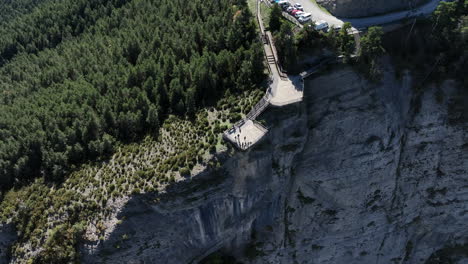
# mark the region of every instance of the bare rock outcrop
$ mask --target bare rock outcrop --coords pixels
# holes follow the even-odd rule
[[[385,0],[317,0],[317,2],[328,10],[334,15],[338,17],[345,17],[350,18],[371,16],[401,10],[407,10],[415,7],[428,1],[426,0],[393,0],[389,1]]]

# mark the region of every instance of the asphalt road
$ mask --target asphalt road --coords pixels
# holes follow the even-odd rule
[[[440,0],[432,0],[424,5],[420,6],[413,10],[396,12],[380,15],[370,17],[358,18],[338,18],[325,12],[319,7],[311,0],[289,0],[292,4],[296,3],[300,3],[304,8],[305,12],[308,12],[312,14],[312,21],[324,20],[331,26],[341,26],[345,22],[351,22],[354,28],[363,29],[372,26],[388,24],[402,20],[406,18],[410,18],[418,16],[422,16],[431,14],[436,8]]]

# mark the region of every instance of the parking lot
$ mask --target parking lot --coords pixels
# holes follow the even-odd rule
[[[317,27],[318,25],[318,30],[327,30],[325,29],[332,26],[335,28],[341,28],[343,22],[332,15],[324,11],[311,0],[273,0],[272,2],[278,3],[282,8],[286,12],[297,19],[301,23],[309,23],[313,22]]]
[[[326,13],[318,7],[315,3],[310,0],[271,0],[272,3],[276,3],[282,8],[283,12],[285,12],[296,19],[299,23],[304,24],[310,23],[314,26],[316,30],[326,31],[332,26],[335,28],[341,28],[343,22],[337,19],[331,15]]]
[[[338,18],[323,10],[312,0],[290,0],[289,2],[293,4],[297,3],[301,4],[305,12],[311,13],[312,21],[318,21],[322,20],[327,22],[330,27],[338,28],[342,26],[344,22],[350,22],[353,26],[353,31],[356,31],[356,29],[363,30],[369,26],[386,25],[399,22],[411,18],[422,16],[426,16],[432,14],[440,0],[431,0],[424,4],[416,8],[407,10],[403,10],[374,16],[357,18],[344,18],[342,17]]]

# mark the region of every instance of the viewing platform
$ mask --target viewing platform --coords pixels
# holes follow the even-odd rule
[[[252,120],[246,119],[248,120],[242,120],[242,123],[232,127],[232,128],[225,132],[225,138],[242,150],[246,150],[257,143],[268,131],[266,128],[259,123]]]
[[[223,133],[223,137],[230,142],[240,150],[247,150],[260,141],[269,130],[255,120],[262,112],[266,110],[269,105],[280,107],[296,103],[302,101],[303,97],[303,80],[301,76],[291,76],[284,72],[280,64],[277,52],[271,32],[265,30],[260,12],[260,5],[262,1],[257,1],[257,17],[259,25],[261,37],[263,44],[265,58],[270,74],[271,83],[264,96],[250,111],[245,118],[239,121]]]

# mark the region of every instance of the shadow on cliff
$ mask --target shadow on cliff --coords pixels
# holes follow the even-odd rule
[[[93,243],[89,243],[85,246],[95,247],[92,253],[86,250],[82,250],[82,263],[169,263],[164,260],[174,259],[170,263],[182,263],[184,253],[176,249],[165,249],[175,240],[179,239],[182,245],[187,242],[183,234],[194,233],[189,230],[183,230],[183,222],[189,219],[194,210],[214,192],[218,191],[226,186],[229,182],[229,176],[223,168],[213,168],[203,172],[192,179],[174,183],[167,187],[164,193],[156,192],[132,195],[121,211],[117,216],[118,223],[108,239]],[[158,258],[162,262],[156,261]]]
[[[260,116],[271,129],[266,138],[253,149],[246,152],[233,151],[230,146],[228,151],[213,158],[224,166],[207,170],[189,180],[175,183],[167,187],[165,193],[152,193],[133,195],[121,210],[117,217],[119,222],[108,238],[95,243],[85,244],[86,250],[82,250],[82,263],[197,263],[212,253],[222,248],[235,257],[245,254],[245,250],[257,236],[270,235],[282,209],[283,190],[288,177],[274,174],[273,160],[280,161],[280,157],[275,156],[279,150],[282,155],[293,155],[291,151],[284,151],[280,146],[287,145],[300,139],[295,132],[304,125],[300,118],[302,110],[301,103],[282,108],[271,108]],[[285,141],[283,137],[291,138]]]
[[[201,173],[192,179],[175,183],[167,187],[165,193],[152,193],[133,195],[117,216],[119,222],[108,238],[95,243],[87,243],[85,248],[95,248],[91,251],[82,249],[82,263],[197,263],[208,255],[224,247],[242,250],[244,245],[251,239],[253,226],[271,224],[268,219],[272,219],[269,208],[274,208],[279,205],[273,203],[272,193],[268,190],[269,174],[265,168],[271,168],[271,159],[263,156],[264,151],[269,149],[269,140],[257,146],[255,151],[246,153],[236,152],[234,158],[226,154],[214,158],[225,166],[218,168],[212,168]],[[250,167],[244,175],[233,175],[226,167],[238,169],[238,162],[246,162]],[[256,176],[256,166],[260,166],[265,175]],[[264,191],[262,186],[266,186]]]

